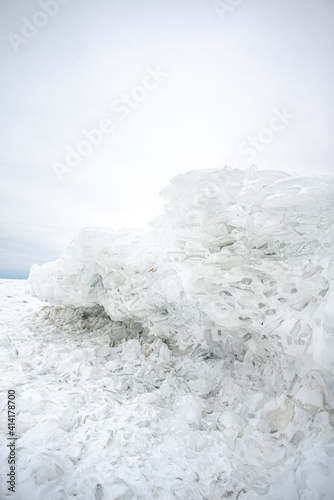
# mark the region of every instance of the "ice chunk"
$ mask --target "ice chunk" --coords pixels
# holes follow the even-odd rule
[[[202,406],[191,394],[187,394],[181,399],[179,399],[175,405],[175,410],[177,415],[181,418],[182,422],[189,423],[187,424],[192,424],[198,427],[202,416]]]
[[[263,409],[261,413],[261,421],[258,427],[272,433],[280,430],[284,430],[292,419],[294,414],[294,406],[292,402],[282,393],[281,395],[273,399],[266,404]]]
[[[238,414],[236,412],[227,410],[222,413],[218,419],[217,422],[218,427],[222,430],[227,429],[233,429],[238,437],[241,437],[243,433],[244,427],[244,422],[242,417]]]
[[[313,415],[314,415],[322,408],[324,403],[323,396],[319,390],[314,389],[310,389],[303,385],[299,390],[295,396],[294,399],[297,405],[301,407]]]

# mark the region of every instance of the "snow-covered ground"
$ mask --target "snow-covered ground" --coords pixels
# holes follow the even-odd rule
[[[7,390],[16,390],[16,442],[17,488],[13,498],[21,500],[89,499],[96,500],[164,499],[201,500],[207,499],[332,500],[334,489],[333,214],[333,181],[252,170],[245,172],[226,170],[194,172],[178,177],[162,192],[169,201],[165,213],[148,232],[95,230],[82,231],[57,262],[33,268],[30,279],[33,292],[49,303],[31,295],[28,281],[1,280],[0,375],[2,388],[0,434],[1,498],[7,496]]]

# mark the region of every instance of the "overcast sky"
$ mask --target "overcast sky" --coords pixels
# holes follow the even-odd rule
[[[333,174],[333,99],[334,1],[328,0],[88,0],[0,0],[1,69],[1,186],[1,277],[27,278],[31,264],[55,259],[78,230],[85,226],[142,227],[162,212],[163,202],[158,193],[174,175],[193,169],[219,168],[227,165],[244,169],[253,164],[262,168],[311,173]]]

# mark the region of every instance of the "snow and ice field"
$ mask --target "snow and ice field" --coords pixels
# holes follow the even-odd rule
[[[330,177],[309,177],[252,169],[245,172],[225,168],[221,170],[195,171],[174,178],[162,194],[167,201],[164,215],[158,218],[147,231],[95,229],[82,230],[56,262],[33,267],[28,281],[1,280],[0,361],[1,400],[0,443],[0,498],[27,500],[205,499],[330,500],[334,494],[334,180]],[[9,494],[6,483],[8,449],[7,390],[16,390],[16,494]]]

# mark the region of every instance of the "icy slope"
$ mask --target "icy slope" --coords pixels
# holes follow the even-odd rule
[[[86,306],[102,305],[112,320],[139,322],[148,334],[162,339],[184,351],[191,350],[197,346],[210,347],[221,355],[232,346],[240,359],[252,360],[254,356],[262,359],[271,358],[287,364],[299,374],[315,368],[334,373],[333,319],[332,315],[334,260],[334,180],[329,177],[292,176],[279,171],[259,171],[253,167],[245,172],[226,168],[221,170],[193,171],[178,176],[161,192],[166,201],[165,214],[156,220],[147,232],[132,230],[84,229],[56,262],[31,267],[30,281],[34,295],[55,305]]]
[[[301,377],[277,358],[238,359],[239,353],[225,347],[223,353],[198,347],[185,355],[175,348],[171,349],[159,338],[149,338],[133,323],[112,322],[99,306],[92,308],[50,307],[30,296],[26,281],[0,280],[0,383],[2,404],[0,410],[0,498],[7,498],[6,484],[8,441],[6,394],[9,389],[16,391],[16,493],[7,496],[16,500],[216,500],[228,498],[232,500],[331,500],[333,496],[334,447],[333,440],[334,377],[319,370],[311,370]]]

